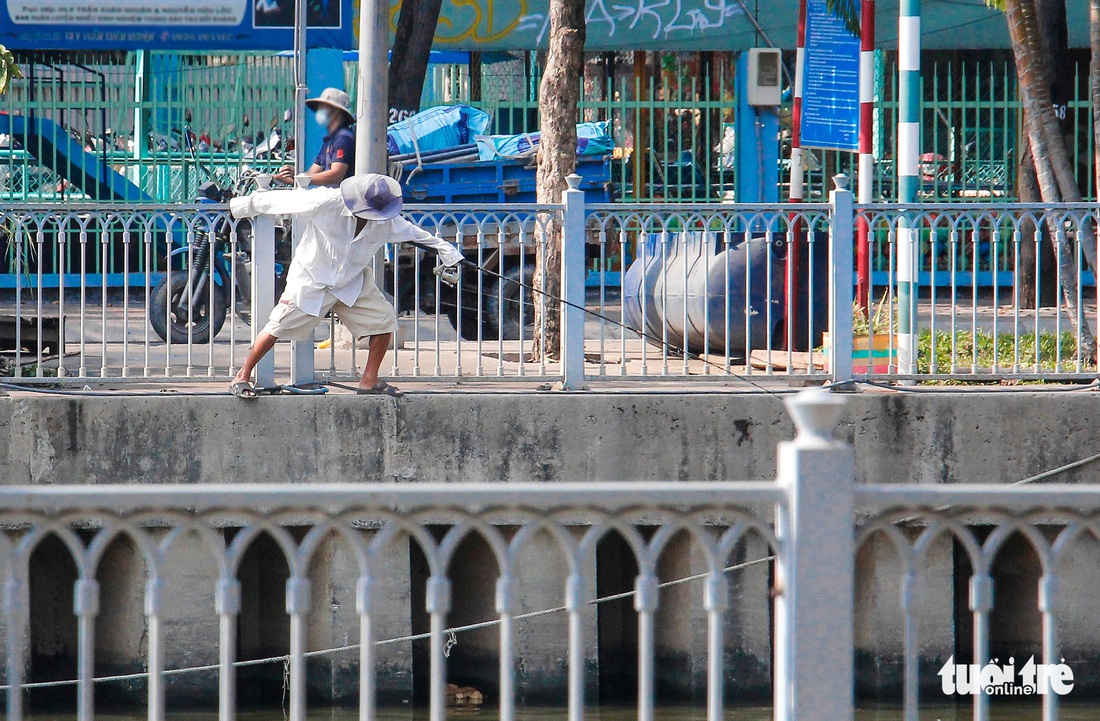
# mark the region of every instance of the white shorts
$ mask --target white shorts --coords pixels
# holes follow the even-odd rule
[[[279,339],[298,340],[312,340],[315,328],[329,312],[335,312],[343,324],[349,328],[356,340],[376,335],[391,333],[397,331],[397,319],[394,309],[377,286],[369,269],[365,275],[363,288],[355,302],[349,307],[327,292],[319,317],[306,313],[287,301],[280,301],[273,310],[263,331]]]

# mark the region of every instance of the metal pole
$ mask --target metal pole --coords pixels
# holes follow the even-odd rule
[[[389,35],[388,18],[389,2],[381,0],[360,0],[359,53],[356,107],[356,148],[355,175],[369,172],[387,174],[388,166],[387,128],[388,122],[388,43]],[[385,250],[380,248],[375,257],[375,278],[381,278],[385,268]],[[435,708],[436,701],[433,693],[433,721],[441,721],[434,716],[444,714],[445,710]],[[441,696],[437,704],[444,703]],[[395,353],[397,339],[395,335]]]
[[[791,157],[791,171],[789,191],[789,203],[802,203],[805,197],[805,164],[801,147],[801,122],[805,60],[807,0],[800,0],[797,24],[797,46],[792,108]],[[789,350],[793,345],[794,330],[797,326],[798,288],[798,272],[801,246],[804,233],[804,223],[802,214],[792,213],[790,217],[793,241],[788,248],[783,294],[784,310],[784,320],[783,347]]]
[[[805,58],[806,15],[807,5],[806,0],[800,0],[797,24],[797,46],[792,108],[791,153],[791,173],[789,191],[789,201],[796,203],[802,202],[804,198],[804,186],[805,166],[802,155],[800,130],[803,93],[803,81]]]
[[[4,611],[7,622],[7,672],[6,677],[9,688],[7,695],[7,720],[12,721],[23,721],[23,692],[22,687],[26,671],[26,643],[29,632],[27,626],[29,619],[28,585],[15,578],[9,578],[4,585]]]
[[[147,102],[149,98],[150,84],[152,80],[150,50],[142,50],[137,52],[134,92],[134,105],[133,158],[136,162],[131,172],[131,180],[140,187],[145,188],[144,180],[145,168],[144,160],[147,155],[148,136],[149,130]],[[32,75],[31,90],[32,94],[34,85]],[[29,66],[33,74],[34,63]]]
[[[306,132],[305,117],[305,102],[308,90],[306,80],[306,61],[307,4],[306,0],[295,0],[294,55],[295,95],[294,121],[295,143],[295,155],[294,164],[295,174],[300,174],[306,169],[305,162],[305,136]]]
[[[295,102],[293,126],[295,138],[294,175],[301,175],[306,169],[306,110],[305,103],[308,94],[307,81],[307,48],[306,37],[308,21],[306,0],[296,0],[295,11],[294,46]],[[310,339],[306,341],[292,341],[291,362],[291,383],[297,385],[314,381],[314,342]],[[292,254],[296,252],[301,239],[304,222],[294,222],[292,229]]]
[[[251,279],[251,333],[253,344],[275,305],[274,285],[275,243],[275,221],[272,215],[260,215],[253,219],[253,229],[252,260],[254,270]],[[270,388],[275,386],[275,365],[273,353],[269,353],[256,365],[256,385],[261,388]],[[269,176],[262,176],[257,180],[261,184],[257,192],[265,191],[271,180]]]
[[[358,85],[356,109],[357,118],[356,141],[356,174],[370,172],[385,173],[388,159],[387,140],[386,136],[388,113],[388,15],[389,3],[383,3],[379,0],[362,0],[360,11]]]
[[[562,298],[571,305],[561,307],[561,344],[560,348],[562,375],[561,390],[582,390],[586,388],[584,377],[584,324],[585,280],[585,195],[579,188],[581,177],[575,173],[566,178],[569,187],[562,195],[564,207],[562,253]]]
[[[295,576],[286,581],[286,610],[290,618],[290,651],[288,668],[289,672],[289,721],[306,721],[306,661],[305,657],[306,645],[306,623],[311,604],[311,587],[308,579]]]
[[[899,22],[899,118],[897,132],[897,146],[898,202],[911,205],[918,200],[919,180],[918,173],[920,138],[921,88],[920,90],[921,0],[901,0]],[[897,233],[898,325],[899,372],[906,374],[915,373],[917,344],[916,327],[917,279],[917,230],[912,227],[910,219],[903,215],[899,220]]]
[[[236,714],[236,673],[234,665],[236,658],[237,622],[241,604],[241,587],[238,580],[231,578],[220,578],[216,586],[215,599],[215,610],[219,617],[219,712],[218,721],[234,721]]]
[[[850,679],[853,672],[853,633],[854,535],[851,520],[855,471],[853,449],[832,437],[845,402],[838,396],[817,388],[785,401],[798,432],[795,440],[779,444],[777,481],[787,495],[787,507],[777,509],[776,527],[780,542],[779,595],[776,600],[777,637],[777,670],[784,670],[775,685],[775,718],[779,721],[810,719],[853,721],[853,691],[850,683],[835,683],[837,678]]]
[[[874,167],[873,150],[874,122],[875,60],[875,0],[862,0],[861,19],[860,90],[860,118],[857,199],[860,204],[872,203],[873,199]],[[866,314],[870,315],[870,239],[869,226],[865,218],[860,217],[857,221],[857,270],[858,276],[857,299]]]
[[[829,273],[830,277],[829,328],[831,336],[829,363],[834,382],[844,382],[852,379],[853,321],[852,315],[853,267],[853,199],[848,177],[842,174],[834,177],[835,189],[830,193],[831,213]]]

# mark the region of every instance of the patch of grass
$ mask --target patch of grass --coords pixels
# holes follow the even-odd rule
[[[1039,370],[1055,372],[1077,372],[1077,351],[1075,335],[1071,332],[1063,332],[1060,337],[1050,332],[1040,333],[1037,340],[1034,333],[1021,334],[1018,339],[1011,334],[998,334],[996,338],[988,331],[958,331],[955,335],[953,348],[951,332],[938,330],[935,335],[935,370],[932,369],[933,347],[931,330],[923,329],[918,337],[918,373],[951,373],[953,355],[956,368],[963,373],[975,366],[980,369],[993,369],[995,359],[998,370],[1012,370],[1018,354],[1020,371],[1032,371],[1036,364],[1037,345]],[[1083,370],[1095,370],[1097,366],[1085,359],[1082,365]]]

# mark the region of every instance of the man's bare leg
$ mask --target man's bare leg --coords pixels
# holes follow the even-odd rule
[[[250,381],[253,371],[258,363],[275,345],[277,338],[261,330],[258,336],[242,366],[234,378],[234,383]]]
[[[378,376],[380,367],[390,345],[393,335],[392,333],[370,336],[368,347],[368,356],[363,374],[358,387],[365,390],[373,389],[378,383]]]

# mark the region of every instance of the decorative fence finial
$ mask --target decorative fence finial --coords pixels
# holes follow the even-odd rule
[[[796,442],[806,444],[815,444],[830,445],[836,443],[833,434],[845,404],[844,399],[823,389],[808,389],[786,400],[787,407],[797,430]]]

